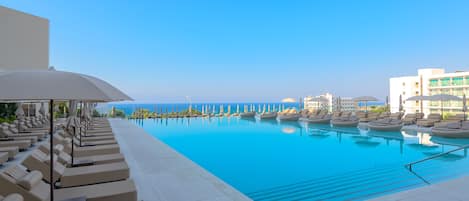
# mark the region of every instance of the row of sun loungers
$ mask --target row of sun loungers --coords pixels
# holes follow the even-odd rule
[[[38,142],[43,140],[48,136],[44,129],[47,129],[47,127],[42,126],[47,124],[47,120],[43,118],[39,117],[34,118],[30,117],[21,120],[17,120],[10,124],[5,122],[0,125],[0,165],[1,165],[8,161],[15,159],[15,156],[21,151],[27,150]],[[22,126],[22,132],[19,131],[18,126]]]
[[[54,191],[55,200],[69,200],[73,199],[99,201],[137,201],[137,195],[134,182],[129,177],[129,168],[120,150],[109,123],[106,119],[97,119],[89,126],[93,129],[86,130],[86,136],[84,131],[73,134],[72,130],[63,127],[54,133],[54,147],[53,145],[54,160],[50,162],[50,144],[45,142],[41,145],[29,155],[25,159],[21,164],[6,168],[0,175],[0,195],[7,195],[17,193],[11,198],[5,198],[33,201],[44,201],[50,199],[49,183],[52,182],[56,187]],[[50,181],[49,172],[51,164],[54,164],[53,181]],[[0,147],[0,161],[9,156],[9,152],[2,152]],[[33,132],[30,128],[24,131]],[[73,145],[73,161],[72,158],[72,143]],[[23,140],[31,143],[31,140]],[[16,151],[12,149],[12,154]],[[29,125],[35,125],[30,122]]]
[[[410,113],[405,115],[402,113],[391,113],[387,112],[379,113],[372,113],[358,112],[354,115],[350,112],[339,112],[337,111],[331,114],[326,111],[307,111],[300,111],[301,116],[300,120],[312,123],[330,123],[334,126],[342,126],[355,127],[361,122],[366,122],[368,126],[371,130],[386,131],[399,131],[405,125],[416,125],[420,127],[432,127],[432,134],[437,136],[457,138],[469,138],[469,121],[466,121],[464,114],[458,114],[450,116],[443,120],[442,116],[439,114],[431,113],[425,119],[423,113]]]

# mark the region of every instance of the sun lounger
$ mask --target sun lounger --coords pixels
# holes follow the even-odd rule
[[[360,122],[368,122],[373,121],[378,119],[379,113],[371,112],[367,114],[365,118],[360,118]]]
[[[383,112],[379,114],[378,119],[383,119],[391,117],[390,116],[390,112]]]
[[[118,144],[115,144],[111,145],[105,145],[93,146],[83,147],[75,146],[74,149],[74,156],[77,157],[81,157],[98,155],[113,154],[120,153],[120,149]],[[57,141],[53,144],[55,145],[60,144],[64,145],[64,151],[69,154],[71,154],[71,144],[69,143],[62,143]]]
[[[48,201],[50,197],[49,185],[43,181],[43,175],[38,171],[27,172],[25,169],[20,166],[14,166],[0,173],[0,194],[4,194],[17,193],[23,196],[26,201]],[[132,180],[124,180],[122,181],[75,187],[56,189],[54,190],[55,200],[64,200],[81,197],[85,197],[87,201],[137,201],[137,194],[135,185]]]
[[[5,196],[0,195],[0,201],[24,201],[23,195],[22,197],[21,195],[16,193],[11,193],[13,194],[10,194],[4,197]]]
[[[332,119],[337,118],[341,116],[342,112],[338,111],[334,111],[332,114]]]
[[[401,120],[389,118],[385,118],[387,119],[381,119],[373,121],[368,123],[368,127],[372,130],[383,131],[398,131],[402,129],[403,123]]]
[[[5,138],[11,138],[19,140],[31,140],[31,144],[32,142],[33,144],[37,142],[39,138],[41,139],[43,138],[45,134],[14,134],[10,131],[8,129],[6,126],[0,126],[0,137]]]
[[[125,162],[121,162],[88,166],[67,168],[67,167],[57,161],[54,161],[54,183],[60,179],[60,184],[56,184],[61,187],[68,187],[85,185],[108,182],[123,180],[127,179],[129,176],[129,167]],[[39,170],[45,177],[44,179],[49,183],[49,173],[50,163],[48,155],[39,150],[35,150],[21,163],[30,170]]]
[[[77,166],[89,165],[104,164],[110,163],[121,162],[125,161],[125,160],[124,156],[120,153],[115,154],[95,155],[92,156],[82,157],[74,157],[74,165]],[[67,167],[71,167],[72,158],[69,154],[63,151],[63,145],[56,145],[54,148],[54,153],[58,155],[58,161],[67,166]],[[46,145],[41,145],[40,150],[44,153],[49,153],[50,148],[49,150],[48,144]]]
[[[451,115],[446,118],[447,119],[440,121],[444,123],[460,122],[464,121],[465,119],[464,114],[457,114],[455,115]]]
[[[417,119],[417,118],[416,114],[412,113],[408,113],[410,114],[406,114],[403,119],[404,120],[402,120],[405,125],[411,125],[416,123]]]
[[[434,126],[434,124],[441,121],[441,115],[439,114],[429,114],[427,118],[428,119],[422,119],[417,121],[417,125],[420,126],[426,127],[430,127]]]
[[[402,119],[403,113],[399,112],[395,112],[397,113],[391,113],[389,117],[389,118],[393,119],[400,120]]]
[[[433,127],[431,131],[432,135],[450,138],[469,138],[469,123],[468,121],[465,121],[461,122],[455,122],[443,124],[435,125],[437,126]]]
[[[19,148],[19,150],[25,150],[29,148],[32,144],[30,140],[22,140],[4,139],[0,139],[0,147],[10,147],[15,146]]]
[[[0,152],[0,164],[2,164],[6,162],[7,160],[8,162],[9,156],[7,152],[6,152]]]
[[[357,111],[355,114],[355,116],[359,118],[360,119],[365,119],[367,117],[367,113],[362,111]]]
[[[83,136],[82,135],[81,140],[85,142],[90,141],[96,141],[111,140],[115,140],[115,139],[114,135],[104,135],[100,136],[96,135],[92,135],[88,136]]]
[[[8,157],[10,160],[15,158],[14,157],[18,154],[19,150],[19,147],[15,146],[11,146],[13,147],[0,147],[0,152],[4,152],[8,153]]]
[[[114,144],[118,143],[116,142],[113,134],[109,134],[111,135],[102,135],[96,136],[98,135],[88,136],[81,136],[82,140],[82,144],[84,142],[91,142],[95,144],[95,145],[100,144]],[[56,133],[58,134],[65,138],[72,138],[74,135],[71,133],[64,130],[61,130]],[[79,137],[78,134],[74,137],[76,140],[75,139],[76,145],[78,141],[79,142],[80,135]]]
[[[16,124],[12,124],[4,123],[2,125],[6,127],[11,133],[12,134],[21,134],[23,136],[35,136],[39,139],[43,138],[47,136],[49,132],[48,132],[49,130],[40,131],[30,132],[20,132],[17,127]]]
[[[351,113],[349,112],[345,112],[339,117],[331,120],[331,124],[334,126],[345,127],[355,127],[357,126],[359,122],[359,118],[355,116],[351,116]]]

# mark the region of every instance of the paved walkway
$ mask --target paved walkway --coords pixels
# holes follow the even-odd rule
[[[469,193],[468,189],[469,183],[469,176],[460,178],[432,185],[410,190],[388,195],[371,200],[374,201],[423,201],[421,200],[430,201],[464,201],[469,200]]]
[[[139,127],[126,120],[116,119],[110,119],[111,125],[125,157],[131,169],[131,177],[134,179],[137,186],[139,200],[146,201],[239,201],[246,201],[250,200],[249,198],[207,171],[155,138],[151,136]]]

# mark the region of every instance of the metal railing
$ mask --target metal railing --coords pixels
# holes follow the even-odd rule
[[[443,156],[453,152],[469,148],[469,145],[465,145],[463,146],[462,146],[452,150],[444,152],[445,153],[436,154],[423,159],[419,160],[406,164],[405,165],[406,168],[408,168],[408,170],[412,172],[412,166],[416,164],[420,163]]]

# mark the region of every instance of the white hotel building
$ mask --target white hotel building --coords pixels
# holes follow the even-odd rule
[[[327,93],[317,96],[308,96],[303,99],[304,107],[306,109],[318,110],[319,109],[326,109],[330,112],[334,111],[337,107],[338,109],[337,102],[338,97],[334,97],[331,93]],[[350,98],[345,98],[341,97],[340,100],[340,105],[341,111],[348,111],[352,112],[356,111],[357,107],[357,103]]]
[[[433,113],[439,113],[442,107],[444,112],[457,113],[462,111],[462,101],[448,101],[440,103],[439,101],[404,101],[413,96],[423,95],[448,94],[462,97],[464,94],[469,95],[469,72],[463,72],[445,73],[445,70],[440,68],[429,68],[427,69],[419,69],[417,76],[407,76],[390,78],[390,102],[391,112],[397,112],[399,109],[399,96],[402,96],[403,104],[403,108],[406,113],[422,112],[426,114]]]

